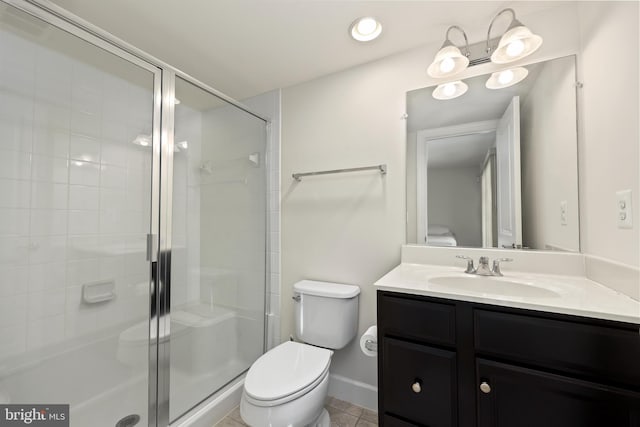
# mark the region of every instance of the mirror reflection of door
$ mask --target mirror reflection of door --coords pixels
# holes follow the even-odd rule
[[[424,228],[419,227],[420,237],[430,246],[460,246],[522,248],[522,223],[520,153],[520,110],[519,97],[514,95],[499,120],[468,123],[460,125],[423,131],[418,133],[418,182],[417,189],[424,206],[418,217]]]
[[[487,153],[482,171],[481,181],[482,201],[482,247],[495,247],[497,244],[497,221],[496,182],[496,157],[495,148],[491,148]]]
[[[522,248],[522,225],[520,151],[520,104],[518,96],[514,96],[499,121],[496,133],[496,140],[497,200],[498,248]]]
[[[495,178],[490,179],[491,189],[483,189],[483,174],[486,163],[495,157],[495,147],[497,120],[487,120],[433,129],[429,129],[418,132],[417,145],[417,177],[418,223],[416,240],[434,246],[496,247],[497,238],[493,235],[495,229]],[[493,236],[485,242],[486,221],[491,224],[489,232]],[[485,195],[490,199],[491,209],[485,209]],[[489,220],[484,221],[485,214]]]

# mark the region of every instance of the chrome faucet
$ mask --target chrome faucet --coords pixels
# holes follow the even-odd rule
[[[473,258],[467,256],[461,255],[457,255],[456,258],[467,260],[467,266],[465,272],[465,273],[470,274],[475,274],[476,270],[474,267],[474,263]]]
[[[489,266],[489,258],[484,256],[479,258],[478,265],[474,274],[482,276],[491,276],[494,274],[493,273]]]
[[[494,260],[492,266],[492,274],[495,276],[503,276],[503,275],[500,268],[500,263],[503,262],[511,262],[514,260],[511,258],[500,258]]]
[[[499,258],[494,260],[491,269],[489,266],[489,258],[484,256],[479,258],[478,267],[474,269],[474,263],[472,258],[466,256],[460,255],[455,256],[458,258],[467,260],[467,265],[465,273],[469,274],[473,274],[483,276],[503,276],[503,275],[500,269],[500,262],[510,262],[514,260],[511,258]]]

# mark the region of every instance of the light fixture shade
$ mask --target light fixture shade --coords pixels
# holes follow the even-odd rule
[[[519,21],[515,21],[506,33],[502,36],[496,49],[491,56],[491,61],[498,64],[504,64],[519,60],[535,52],[541,45],[543,41],[542,37],[532,33],[530,29],[523,25]]]
[[[152,139],[151,135],[143,134],[138,134],[132,142],[133,144],[144,147],[150,147],[152,143]]]
[[[442,48],[437,53],[433,61],[428,68],[427,72],[431,77],[438,78],[450,77],[459,73],[466,69],[469,64],[469,59],[461,53],[460,49],[447,40]]]
[[[528,70],[523,67],[517,67],[493,73],[484,85],[489,89],[500,89],[512,86],[520,82],[526,78],[528,74]]]
[[[468,85],[462,81],[456,81],[438,85],[434,90],[432,94],[433,98],[440,100],[447,100],[456,98],[466,93],[468,89]]]

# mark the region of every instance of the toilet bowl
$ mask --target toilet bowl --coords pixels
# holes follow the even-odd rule
[[[360,289],[356,286],[305,280],[294,284],[296,336],[304,343],[289,341],[281,344],[264,354],[253,363],[246,376],[240,407],[241,418],[251,427],[330,427],[330,418],[324,406],[328,390],[330,364],[334,349],[341,349],[353,339],[357,331],[358,299]]]
[[[296,342],[285,342],[260,357],[251,367],[246,377],[241,404],[241,414],[246,423],[253,427],[265,427],[288,426],[297,427],[321,425],[320,418],[326,419],[328,427],[329,416],[322,417],[328,388],[330,362],[333,351]]]

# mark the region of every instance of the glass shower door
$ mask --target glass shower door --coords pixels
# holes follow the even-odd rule
[[[179,78],[175,78],[175,125],[173,160],[170,337],[170,420],[174,420],[241,374],[263,353],[265,332],[266,179],[265,155],[266,143],[266,122]]]
[[[50,18],[54,25],[0,2],[0,404],[70,404],[70,426],[111,427],[124,418],[146,426],[148,407],[150,269],[146,256],[146,236],[151,232],[152,134],[154,123],[154,85],[159,82],[160,70],[124,54],[115,55],[115,49],[95,38],[75,36],[79,32],[65,22]]]

